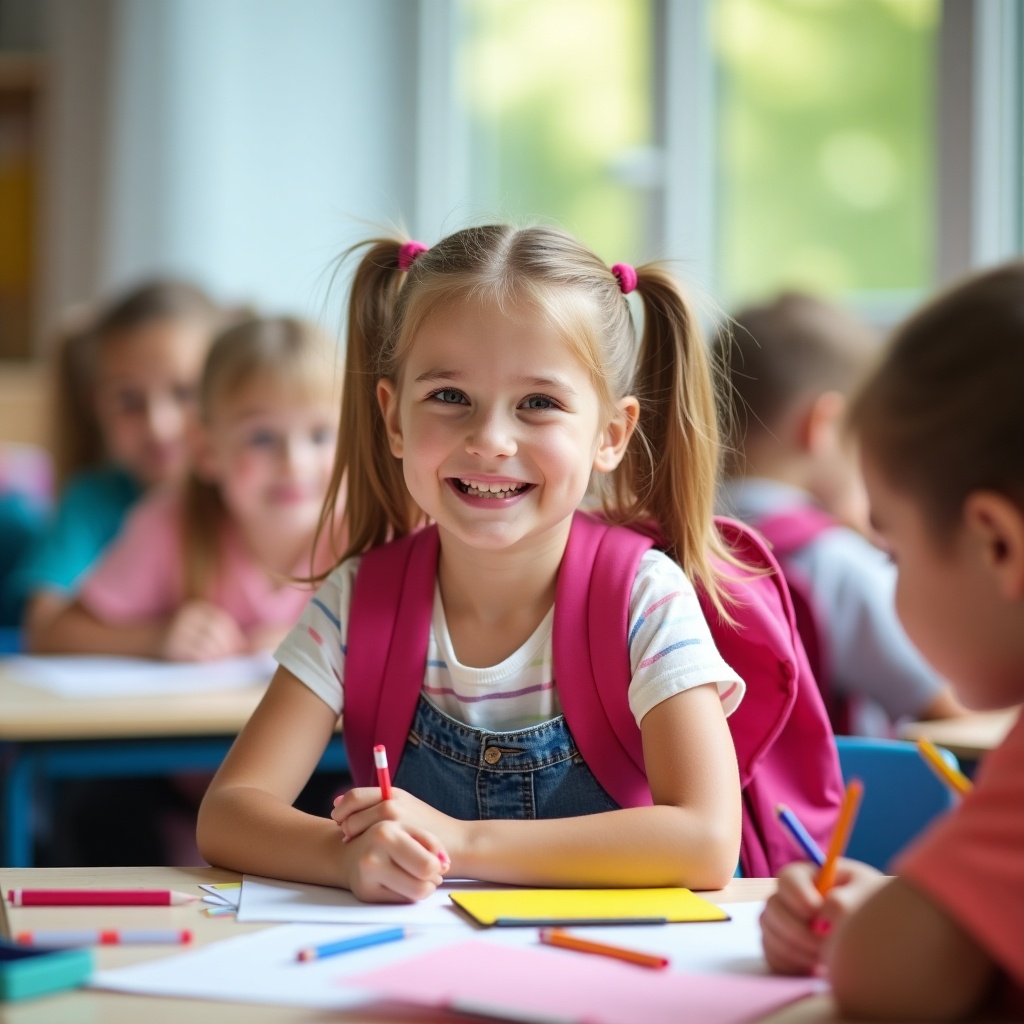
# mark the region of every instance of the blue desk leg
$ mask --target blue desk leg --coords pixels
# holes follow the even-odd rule
[[[27,867],[33,864],[33,840],[35,833],[32,802],[35,778],[35,765],[33,757],[13,746],[9,751],[9,763],[3,785],[3,865],[11,867]]]

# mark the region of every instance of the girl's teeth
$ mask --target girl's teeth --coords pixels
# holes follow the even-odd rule
[[[490,494],[504,496],[517,492],[521,489],[523,485],[500,484],[481,484],[460,478],[460,483],[466,488],[468,492],[479,495]]]

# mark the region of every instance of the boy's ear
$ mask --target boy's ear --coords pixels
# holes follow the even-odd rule
[[[1007,600],[1024,600],[1024,510],[1000,493],[992,491],[977,491],[969,495],[964,504],[964,524],[979,543],[986,567],[995,574],[1000,595]]]
[[[398,394],[394,382],[382,377],[377,384],[376,393],[387,435],[389,447],[392,455],[396,458],[403,458],[404,445],[399,408]]]
[[[801,447],[810,454],[816,454],[825,448],[831,447],[847,404],[846,398],[838,391],[827,391],[820,394],[809,404],[799,425],[798,435]]]
[[[639,402],[634,396],[627,396],[619,401],[615,412],[602,434],[593,464],[593,469],[599,472],[609,473],[618,466],[624,456],[637,424],[639,415]]]

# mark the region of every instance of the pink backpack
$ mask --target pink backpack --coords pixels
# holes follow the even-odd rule
[[[788,590],[764,542],[749,528],[731,520],[717,520],[723,539],[740,560],[762,574],[725,582],[737,627],[724,623],[703,595],[700,600],[720,652],[748,685],[744,700],[729,720],[738,758],[743,801],[742,870],[747,877],[770,876],[798,855],[774,819],[775,804],[788,803],[818,843],[826,845],[842,798],[842,783],[832,732],[796,630]],[[655,541],[630,529],[610,525],[588,514],[576,513],[557,582],[553,639],[556,682],[567,724],[582,755],[597,780],[620,806],[650,805],[652,800],[644,769],[640,731],[629,708],[628,605],[639,559]],[[436,575],[439,536],[432,526],[366,553],[357,574],[351,607],[346,661],[344,739],[356,785],[374,785],[372,745],[384,743],[396,772],[422,687]]]
[[[787,581],[794,609],[796,623],[813,674],[818,683],[835,734],[846,735],[851,732],[851,706],[831,685],[827,634],[814,601],[810,582],[792,561],[791,556],[811,542],[822,533],[837,526],[837,520],[813,506],[801,505],[763,518],[754,523],[755,528],[767,539]]]

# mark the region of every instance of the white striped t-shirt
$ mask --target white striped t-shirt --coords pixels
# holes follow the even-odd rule
[[[674,694],[701,684],[715,683],[727,715],[737,708],[744,692],[744,683],[718,653],[693,587],[676,562],[653,549],[642,556],[631,594],[628,639],[632,677],[628,693],[629,705],[638,725],[650,709]],[[553,607],[531,636],[517,651],[496,666],[481,668],[460,665],[452,646],[439,590],[436,586],[423,689],[424,695],[445,714],[472,727],[492,731],[510,731],[548,721],[561,713],[553,672]],[[297,623],[275,652],[277,661],[311,689],[338,715],[342,713],[348,613],[359,557],[346,560],[326,578]]]

